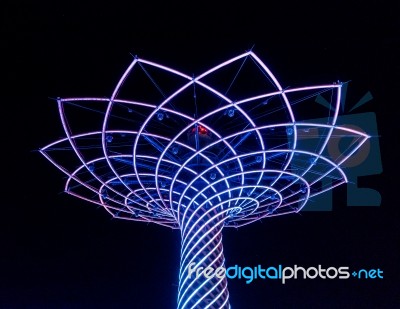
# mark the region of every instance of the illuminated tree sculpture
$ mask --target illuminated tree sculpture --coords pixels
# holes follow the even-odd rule
[[[220,64],[202,74],[193,77],[159,64],[136,57],[122,76],[109,98],[58,98],[59,113],[66,137],[40,149],[41,153],[68,176],[65,187],[67,193],[104,207],[114,218],[153,223],[180,230],[182,239],[178,297],[177,308],[230,308],[226,276],[189,276],[189,269],[210,266],[215,269],[224,265],[222,238],[223,227],[240,227],[264,218],[299,212],[312,197],[348,181],[341,165],[360,148],[369,136],[350,128],[336,126],[340,103],[341,83],[295,88],[283,88],[268,68],[254,52],[249,51]],[[329,111],[315,102],[316,95],[324,95],[332,101]],[[332,141],[337,145],[340,138],[341,153],[329,151]],[[306,121],[311,118],[319,119],[319,123]],[[69,151],[76,155],[66,156]]]

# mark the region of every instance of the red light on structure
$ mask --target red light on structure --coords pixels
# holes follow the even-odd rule
[[[199,125],[198,128],[199,135],[200,134],[204,135],[208,134],[208,130],[204,127]],[[196,133],[196,127],[192,128],[191,132],[194,133]]]
[[[207,132],[207,129],[201,126],[199,126],[199,133],[202,134],[207,134],[208,130]]]

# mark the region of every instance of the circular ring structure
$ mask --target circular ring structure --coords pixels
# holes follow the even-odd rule
[[[102,206],[115,218],[154,223],[180,230],[182,237],[181,269],[178,302],[178,308],[221,308],[229,306],[226,279],[215,278],[204,280],[187,276],[192,266],[216,268],[224,264],[221,230],[225,227],[240,227],[264,218],[299,212],[311,198],[346,182],[346,176],[341,167],[370,137],[362,131],[336,125],[341,97],[341,83],[291,88],[283,88],[264,62],[251,50],[213,67],[201,74],[192,76],[154,62],[135,57],[118,82],[110,98],[57,98],[59,112],[66,137],[52,143],[39,151],[68,177],[64,191],[77,197]],[[314,97],[326,94],[331,100],[329,109],[317,104]],[[330,144],[338,145],[340,140],[340,152],[330,153]],[[74,156],[66,156],[65,152],[73,152]]]

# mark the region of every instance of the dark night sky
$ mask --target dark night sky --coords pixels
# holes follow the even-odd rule
[[[383,168],[383,174],[365,177],[359,180],[360,185],[378,190],[382,197],[381,207],[346,207],[346,186],[335,189],[333,212],[310,212],[263,221],[238,230],[227,230],[224,234],[225,256],[229,265],[325,265],[383,269],[385,277],[381,280],[294,280],[285,285],[275,282],[258,281],[249,285],[240,280],[229,280],[232,308],[400,308],[399,270],[400,254],[399,202],[396,198],[397,157],[393,146],[398,140],[394,107],[399,102],[395,93],[399,83],[400,26],[395,5],[382,7],[381,1],[314,4],[291,4],[252,6],[246,2],[223,9],[210,4],[188,3],[183,6],[165,4],[124,4],[113,1],[108,4],[64,1],[60,3],[22,3],[8,4],[2,14],[3,79],[7,81],[2,102],[3,130],[3,189],[0,220],[0,309],[27,308],[31,309],[86,308],[174,308],[176,299],[180,240],[178,232],[152,225],[114,220],[102,209],[62,193],[64,176],[35,150],[63,135],[55,102],[48,97],[83,96],[109,97],[114,85],[130,62],[132,54],[195,74],[251,48],[266,62],[283,85],[311,85],[327,82],[351,80],[348,92],[348,101],[354,103],[368,90],[375,97],[357,112],[375,112],[377,117]]]

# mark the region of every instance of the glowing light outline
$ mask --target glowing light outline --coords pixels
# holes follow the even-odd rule
[[[242,227],[267,216],[272,217],[300,211],[310,197],[321,194],[348,181],[341,165],[359,149],[370,136],[361,132],[336,125],[340,105],[342,84],[332,85],[310,86],[284,90],[270,70],[253,52],[249,51],[226,61],[208,70],[195,78],[168,67],[136,57],[122,75],[109,99],[95,98],[75,98],[57,99],[59,113],[66,137],[48,145],[39,151],[62,172],[68,176],[65,186],[67,193],[87,201],[100,205],[115,218],[154,223],[174,228],[179,227],[182,233],[181,264],[179,279],[179,294],[181,298],[177,306],[193,282],[181,293],[187,278],[182,281],[183,275],[189,264],[220,235],[218,254],[212,263],[218,260],[223,254],[221,231],[225,225],[228,214],[236,209],[240,210],[230,221],[235,223],[240,222]],[[278,91],[261,94],[235,102],[200,80],[223,67],[247,56],[251,57],[265,74],[271,79]],[[119,99],[118,94],[126,79],[137,63],[150,65],[188,80],[158,105]],[[135,136],[131,154],[109,155],[106,137],[111,132],[120,132],[124,130],[107,130],[108,121],[112,114],[112,108],[115,103],[121,103],[147,107],[152,110],[137,132],[125,131]],[[336,101],[334,113],[327,124],[297,123],[287,93],[306,90],[325,89],[337,89]],[[108,103],[104,117],[101,131],[73,135],[69,127],[63,104],[75,101],[99,101]],[[196,119],[165,107],[170,101],[192,85],[199,85],[225,101],[226,105],[216,109]],[[257,126],[240,104],[276,95],[281,95],[292,122],[274,124],[266,126]],[[209,126],[201,122],[208,117],[234,106],[252,127],[225,137]],[[190,120],[192,122],[172,138],[146,132],[146,126],[161,109]],[[263,128],[281,127],[288,126],[293,128],[290,149],[265,149],[264,140],[260,132]],[[177,141],[193,125],[201,125],[208,129],[218,140],[199,150]],[[350,132],[357,136],[346,151],[346,155],[342,154],[332,160],[322,155],[335,130]],[[297,131],[300,126],[326,128],[329,132],[318,138],[324,142],[312,152],[297,149],[298,135]],[[54,160],[48,152],[54,146],[68,141],[81,164],[72,173]],[[238,136],[248,131],[256,133],[261,150],[238,154],[227,140],[233,136]],[[78,138],[101,134],[101,146],[104,156],[86,161],[77,144]],[[147,134],[169,141],[158,157],[137,154],[139,139]],[[286,171],[297,152],[314,157],[315,161],[301,171],[301,175]],[[175,144],[188,148],[192,153],[183,164],[164,158],[168,150]],[[204,153],[211,145],[224,144],[232,155],[227,159],[215,162]],[[288,159],[282,161],[283,167],[279,169],[266,169],[266,153],[288,154]],[[245,170],[240,159],[262,153],[262,168],[255,170]],[[134,173],[119,174],[113,165],[117,158],[132,158],[132,162]],[[339,174],[338,181],[311,193],[310,186],[337,170]],[[320,159],[328,163],[327,172],[316,175],[317,178],[309,182],[304,177]],[[92,171],[89,165],[98,161],[106,165],[115,176],[106,179]],[[188,164],[199,154],[211,165],[199,173],[189,168]],[[157,162],[153,173],[139,173],[137,161],[140,158]],[[88,198],[71,190],[73,180],[84,188],[97,194],[100,202]],[[234,175],[224,175],[223,163],[237,161],[240,171]],[[297,182],[301,182],[306,185],[306,193],[296,200],[297,194],[303,190],[282,194]],[[180,166],[174,176],[160,174],[162,164]],[[244,175],[253,173],[260,174],[256,184],[248,185],[244,183]],[[275,173],[280,174],[268,185],[260,184],[264,173]],[[281,177],[289,174],[294,177],[289,183],[278,189],[274,187]],[[207,171],[216,169],[222,177],[213,182],[204,177]],[[97,188],[80,179],[79,174],[81,170],[89,174],[96,183]],[[270,198],[260,199],[269,190],[275,191],[274,195],[280,198],[271,203],[261,204]],[[190,171],[194,176],[188,184],[178,178],[181,171]],[[215,199],[219,198],[219,203],[213,205],[202,214],[197,213],[201,207]],[[123,179],[134,176],[139,188],[133,189]],[[221,279],[196,302],[195,307],[224,280]],[[144,186],[143,177],[154,177],[155,187]],[[171,183],[168,189],[160,188],[159,182],[161,178],[170,179]],[[227,291],[227,285],[225,280],[225,285],[211,303],[206,306],[208,308]],[[104,200],[103,193],[105,189],[115,193],[120,200],[108,197]],[[114,184],[116,180],[128,190],[127,194],[115,189]],[[227,179],[241,175],[240,185],[232,185]],[[213,230],[217,232],[200,249],[198,246]],[[183,309],[194,294],[208,282],[206,280],[189,296],[181,309]],[[303,202],[295,211],[286,210],[289,205]],[[226,183],[226,189],[217,191],[214,184]],[[253,188],[249,196],[241,196],[245,188]],[[200,178],[206,184],[199,187],[192,185]],[[179,183],[187,186],[183,191],[173,189]],[[136,215],[135,210],[142,212],[134,218],[130,217],[122,217],[123,214]],[[258,188],[266,189],[255,197],[251,196]],[[211,188],[215,194],[209,196],[202,193]],[[213,212],[217,213],[205,222],[201,220]],[[217,219],[213,229],[203,228]],[[198,205],[189,217],[188,212],[193,204]],[[195,200],[200,195],[206,199],[200,204]],[[228,193],[229,199],[222,201],[221,196]],[[169,200],[163,197],[163,192],[169,192]],[[269,205],[278,205],[271,211],[267,209]],[[240,191],[239,196],[232,196],[231,192]],[[245,216],[235,216],[241,212],[247,211]],[[188,205],[183,205],[183,199],[189,199]],[[196,192],[193,199],[189,189]],[[182,222],[180,223],[181,208],[183,209]],[[231,201],[236,201],[235,206],[231,207]],[[116,204],[109,206],[106,200]],[[195,226],[202,227],[193,232]],[[256,206],[246,207],[254,202]],[[228,295],[222,307],[228,302]],[[274,211],[283,208],[284,212]],[[230,205],[223,209],[222,205]],[[286,200],[293,197],[294,201]],[[206,255],[203,261],[210,256]],[[243,201],[237,206],[239,200]]]

